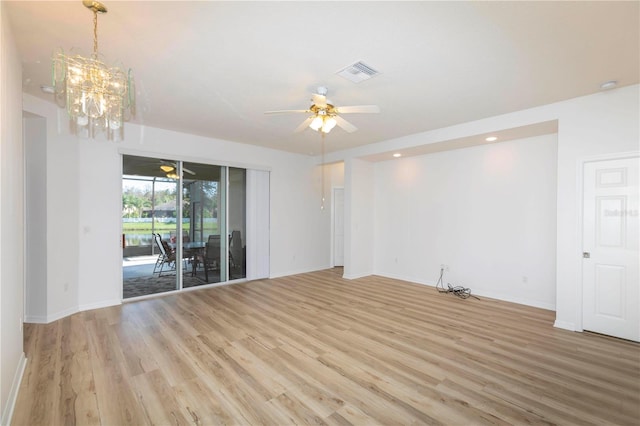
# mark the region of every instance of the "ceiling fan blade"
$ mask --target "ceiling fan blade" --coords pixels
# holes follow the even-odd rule
[[[312,97],[312,103],[321,108],[322,108],[326,107],[327,103],[327,101],[326,96],[318,94],[313,94]]]
[[[380,108],[376,105],[361,105],[357,106],[345,106],[337,107],[336,109],[338,113],[380,113]]]
[[[294,133],[297,133],[302,131],[306,129],[311,123],[314,118],[314,116],[310,116],[297,127],[294,131]]]
[[[334,117],[336,121],[336,124],[344,130],[349,133],[352,133],[356,131],[357,127],[347,121],[338,115],[334,116]]]
[[[196,175],[196,173],[188,169],[183,167],[182,171],[183,169],[183,171],[192,175]]]
[[[309,113],[312,111],[308,110],[277,110],[273,111],[265,111],[264,114],[276,114],[295,113]]]

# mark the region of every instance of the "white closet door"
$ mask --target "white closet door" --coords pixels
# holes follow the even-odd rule
[[[247,169],[247,239],[246,243],[247,267],[247,279],[251,280],[255,279],[268,278],[270,273],[270,172],[259,170],[251,170]]]
[[[639,234],[639,180],[640,160],[636,157],[624,159],[585,163],[584,174],[583,275],[583,329],[636,341],[640,341],[640,297]]]

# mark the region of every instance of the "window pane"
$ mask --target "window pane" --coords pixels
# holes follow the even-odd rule
[[[172,241],[177,233],[178,225],[176,220],[177,192],[177,180],[167,177],[167,172],[162,170],[163,160],[132,156],[123,156],[122,198],[123,260],[123,299],[178,289],[176,270],[180,268],[180,262],[176,262],[175,247]]]
[[[183,166],[183,237],[185,241],[183,246],[188,269],[183,280],[183,287],[221,282],[227,280],[224,255],[226,248],[226,239],[222,237],[225,233],[224,228],[225,194],[224,187],[225,167],[185,162]]]
[[[246,170],[237,168],[229,168],[229,191],[228,195],[229,205],[228,213],[229,235],[229,280],[244,278],[246,277],[246,246],[245,242],[246,236]]]

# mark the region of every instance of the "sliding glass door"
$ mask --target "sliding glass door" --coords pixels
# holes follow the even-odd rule
[[[246,278],[246,170],[206,164],[124,155],[123,160],[123,192],[122,215],[123,239],[123,297],[127,298],[197,286]]]
[[[227,202],[226,191],[226,167],[185,162],[183,166],[183,248],[190,260],[190,269],[189,273],[196,285],[215,283],[227,281],[227,271],[225,258],[226,248],[226,224],[225,215]]]

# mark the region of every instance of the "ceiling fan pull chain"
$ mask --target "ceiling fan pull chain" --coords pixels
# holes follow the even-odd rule
[[[326,132],[320,132],[321,136],[321,210],[324,210],[325,196],[325,138]]]

